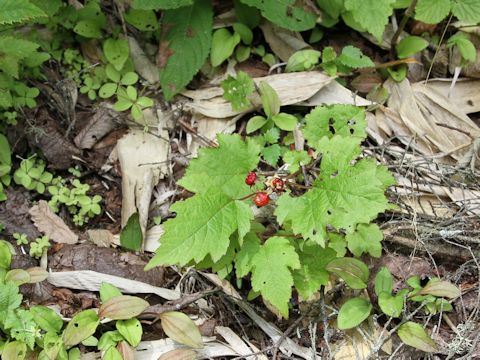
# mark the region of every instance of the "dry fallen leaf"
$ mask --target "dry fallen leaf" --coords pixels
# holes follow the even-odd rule
[[[90,149],[101,139],[117,126],[116,118],[118,117],[118,113],[111,109],[104,103],[98,105],[98,107],[95,113],[87,124],[80,131],[74,140],[76,146],[81,149]]]
[[[29,211],[31,218],[38,230],[48,236],[53,241],[59,243],[74,244],[78,242],[78,236],[72,232],[60,217],[53,213],[46,201],[40,200],[37,205],[33,206]]]

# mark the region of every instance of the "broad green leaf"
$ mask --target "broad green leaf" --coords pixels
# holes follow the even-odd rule
[[[451,0],[418,0],[418,1],[415,7],[415,19],[424,22],[428,24],[435,24],[439,23],[444,19],[445,19],[450,12],[451,8]]]
[[[432,295],[438,297],[444,297],[448,298],[453,299],[461,295],[460,289],[451,283],[447,281],[442,281],[437,279],[433,279],[428,282],[426,286],[419,291],[414,294],[417,295]]]
[[[250,56],[251,52],[251,48],[249,46],[245,46],[245,45],[240,44],[236,47],[235,52],[235,58],[236,58],[238,62],[243,62],[247,60]]]
[[[353,16],[353,19],[378,39],[381,39],[382,35],[387,24],[390,16],[393,12],[392,6],[395,0],[384,0],[380,1],[376,0],[345,0],[345,9],[351,11]]]
[[[376,66],[373,62],[368,56],[364,55],[360,49],[354,46],[348,45],[343,48],[341,54],[335,59],[341,64],[351,68],[363,68]]]
[[[9,246],[6,241],[0,241],[0,268],[7,270],[11,269],[10,268],[11,261],[12,257],[12,254]]]
[[[261,81],[259,85],[259,89],[261,97],[263,108],[265,113],[267,117],[271,117],[278,114],[280,110],[280,101],[277,92],[265,81]]]
[[[113,330],[115,331],[108,331],[103,333],[99,340],[97,344],[98,349],[104,351],[113,346],[113,347],[119,342],[124,340],[123,336],[122,336],[118,330]]]
[[[138,80],[138,75],[134,72],[128,72],[124,74],[121,79],[121,84],[126,86],[130,85],[134,85]]]
[[[177,183],[190,191],[196,193],[204,193],[213,188],[219,188],[233,197],[240,197],[249,193],[249,188],[244,182],[246,174],[256,168],[259,161],[259,154],[260,148],[252,141],[245,142],[237,135],[217,135],[219,148],[206,148],[200,149],[198,158],[191,160],[184,177]]]
[[[5,282],[12,282],[18,286],[25,284],[30,282],[30,274],[26,271],[22,269],[13,269],[9,271],[8,271],[6,275],[5,276]]]
[[[393,277],[391,273],[387,267],[382,267],[377,273],[375,279],[374,285],[375,293],[378,297],[382,292],[388,293],[386,294],[391,294],[391,293],[393,289]]]
[[[5,135],[1,134],[0,135],[0,164],[5,165],[11,165],[11,152],[9,144],[7,139]]]
[[[126,21],[141,31],[153,31],[159,28],[159,22],[154,11],[150,10],[130,9],[124,16]]]
[[[344,303],[340,309],[338,314],[337,323],[338,329],[343,330],[354,328],[364,321],[370,314],[372,307],[369,301],[363,298],[357,298],[353,298]]]
[[[212,39],[211,53],[210,55],[211,59],[211,63],[213,67],[219,66],[233,54],[235,48],[239,43],[241,39],[239,34],[235,33],[231,35],[230,31],[225,28],[217,29],[213,34]]]
[[[102,357],[102,360],[123,360],[123,358],[119,351],[113,346],[111,347],[109,347],[105,352]]]
[[[452,9],[453,15],[457,17],[461,21],[472,25],[480,23],[480,2],[477,0],[454,0],[452,5]]]
[[[94,309],[88,309],[90,310],[85,310],[79,313],[72,318],[68,324],[62,336],[64,344],[67,348],[76,345],[80,343],[87,338],[94,334],[100,322],[100,320],[96,313]]]
[[[400,41],[396,47],[397,54],[400,59],[406,58],[411,56],[425,49],[428,45],[428,41],[418,36],[409,36],[404,38]]]
[[[1,353],[2,357],[3,360],[24,360],[27,353],[27,348],[25,343],[20,341],[11,341],[6,344],[3,348]]]
[[[247,134],[250,134],[263,127],[268,121],[268,119],[262,116],[258,115],[257,115],[250,118],[247,123],[246,130]]]
[[[186,86],[204,63],[208,56],[211,44],[211,32],[213,20],[213,14],[211,2],[208,0],[195,0],[193,5],[171,10],[164,11],[162,21],[163,32],[160,41],[160,57],[159,61],[161,86],[166,99],[169,100]]]
[[[395,68],[387,68],[387,70],[390,75],[394,81],[399,82],[403,81],[406,77],[408,70],[408,68],[406,64],[402,64]]]
[[[109,299],[101,305],[98,312],[98,316],[101,318],[108,318],[114,320],[124,320],[132,318],[137,316],[145,310],[149,306],[148,302],[138,297],[126,295],[122,295],[120,296],[116,296]]]
[[[39,46],[39,44],[27,40],[15,38],[10,36],[0,36],[0,53],[2,57],[6,55],[11,56],[19,60],[23,59],[33,54]],[[24,84],[24,88],[29,89],[25,86]]]
[[[247,275],[251,270],[253,266],[253,258],[258,252],[260,248],[260,240],[256,234],[252,232],[248,232],[243,241],[240,251],[236,254],[235,261],[236,274],[237,278],[241,278]]]
[[[317,16],[312,12],[310,12],[299,6],[295,5],[295,0],[264,0],[260,1],[256,0],[241,0],[242,3],[259,9],[264,17],[278,26],[294,31],[303,31],[311,29],[315,26]]]
[[[331,260],[326,266],[326,270],[337,275],[345,281],[347,285],[354,289],[363,289],[367,287],[367,283],[369,276],[369,271],[367,266],[363,262],[359,260],[354,258],[345,257]]]
[[[140,225],[139,216],[138,212],[134,212],[129,218],[126,225],[122,230],[120,236],[120,242],[121,246],[127,249],[135,251],[140,251],[142,246],[143,238],[142,230]]]
[[[346,239],[349,251],[357,257],[361,256],[363,253],[367,253],[374,257],[380,257],[382,251],[381,242],[383,239],[383,233],[376,224],[359,224],[353,233],[349,233],[346,235]]]
[[[276,126],[282,130],[289,131],[293,131],[296,127],[298,120],[295,116],[290,114],[281,112],[271,117]]]
[[[111,284],[104,282],[102,282],[100,289],[100,298],[102,303],[103,303],[116,296],[118,296],[122,295],[121,291],[118,288]]]
[[[330,138],[337,134],[349,138],[354,138],[360,143],[366,136],[366,126],[365,113],[362,108],[350,105],[335,105],[333,106],[320,106],[313,109],[305,118],[306,125],[303,131],[304,135],[310,146],[314,146],[322,137],[326,136]]]
[[[463,59],[470,62],[475,62],[477,55],[477,51],[474,44],[470,40],[468,35],[461,32],[459,32],[449,38],[447,42],[447,47],[451,47],[455,45],[457,46]]]
[[[253,39],[253,34],[249,27],[239,22],[238,22],[233,25],[234,32],[238,34],[245,45],[250,45]]]
[[[128,342],[132,347],[136,347],[140,343],[142,335],[142,328],[141,324],[139,320],[135,318],[131,319],[125,320],[118,320],[115,325],[117,329],[120,333]]]
[[[251,30],[258,26],[261,20],[261,16],[259,11],[257,8],[246,5],[241,2],[241,0],[234,0],[235,16],[237,20],[243,24],[247,25]]]
[[[27,0],[2,0],[1,4],[0,19],[0,25],[18,23],[23,22],[30,21],[37,18],[46,17],[47,15],[39,8]]]
[[[334,250],[329,248],[323,248],[316,244],[311,243],[304,245],[301,251],[298,251],[301,267],[293,272],[293,275],[295,287],[299,293],[304,299],[308,299],[316,292],[317,292],[321,285],[326,285],[328,282],[329,274],[325,266],[337,256]]]
[[[30,311],[33,315],[33,319],[38,325],[43,330],[47,331],[60,332],[63,326],[63,321],[61,317],[57,313],[51,309],[45,306],[38,305],[30,307]]]
[[[138,98],[136,104],[140,106],[145,108],[147,107],[151,107],[155,104],[154,103],[153,99],[143,96],[142,96]]]
[[[197,326],[187,315],[180,312],[172,311],[159,314],[159,317],[161,321],[162,328],[171,339],[179,343],[195,348],[202,348],[203,344],[200,332]]]
[[[381,292],[378,297],[378,303],[382,312],[388,316],[394,317],[396,318],[400,317],[403,307],[404,303],[404,299],[402,294],[398,294],[394,296],[386,292]]]
[[[295,249],[290,243],[288,239],[281,237],[270,237],[264,244],[253,258],[252,280],[252,287],[254,291],[260,292],[263,298],[277,308],[284,318],[288,318],[288,305],[291,295],[292,287],[294,283],[291,270],[300,269],[300,261]]]
[[[269,164],[273,166],[275,166],[277,163],[279,159],[282,152],[282,148],[277,144],[272,144],[274,145],[264,147],[262,150],[262,156],[265,161]]]
[[[171,211],[177,212],[177,216],[173,219],[168,220],[164,225],[165,232],[162,238],[161,244],[152,260],[148,263],[145,269],[150,269],[156,265],[177,264],[184,265],[193,260],[198,264],[209,254],[213,261],[218,261],[227,251],[230,241],[230,236],[237,230],[241,238],[248,232],[252,215],[251,210],[247,204],[241,201],[235,200],[217,190],[213,190],[204,194],[196,195],[184,201],[180,201],[171,206]]]
[[[102,37],[101,28],[97,22],[93,20],[82,20],[77,23],[74,28],[74,32],[78,34],[87,38],[100,38]]]
[[[438,351],[436,344],[426,332],[422,326],[416,323],[410,321],[405,323],[400,326],[397,333],[401,340],[406,344],[413,347],[428,353],[432,353]]]
[[[294,150],[292,151],[288,151],[283,154],[283,160],[285,164],[287,164],[289,172],[292,173],[299,171],[301,165],[302,166],[307,165],[311,162],[312,158],[308,155],[307,151],[303,150],[297,151],[298,150]]]
[[[150,10],[169,9],[173,9],[185,6],[189,6],[193,4],[194,0],[133,0],[132,7],[135,9]]]
[[[20,305],[22,301],[22,296],[19,292],[18,286],[11,282],[4,284],[0,284],[0,323],[4,323],[7,315],[17,309]]]
[[[66,355],[66,351],[64,346],[62,340],[61,336],[54,331],[50,331],[43,335],[43,350],[46,355],[48,359],[65,359]],[[38,359],[43,359],[40,355]]]
[[[296,52],[291,55],[287,62],[285,72],[295,72],[300,71],[311,70],[319,61],[321,55],[320,51],[309,49],[301,50]]]

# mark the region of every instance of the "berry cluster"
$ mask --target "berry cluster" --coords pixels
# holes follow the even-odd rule
[[[259,191],[254,195],[253,201],[258,207],[262,207],[268,205],[270,198],[268,192],[264,191]],[[284,180],[278,178],[274,178],[271,182],[270,186],[273,191],[278,192],[283,192],[285,184]],[[257,174],[253,171],[248,173],[245,179],[245,183],[250,186],[253,186],[257,179]]]

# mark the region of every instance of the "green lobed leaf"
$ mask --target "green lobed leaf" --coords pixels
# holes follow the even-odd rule
[[[369,316],[372,309],[371,303],[366,299],[357,297],[350,299],[342,305],[339,311],[337,321],[337,325],[340,330],[344,330],[353,328],[357,326],[362,322]]]
[[[361,261],[357,259],[348,257],[342,258],[336,258],[329,262],[326,266],[326,270],[337,275],[345,281],[347,285],[354,289],[363,289],[367,287],[367,283],[369,276],[369,271],[367,266]]]
[[[360,143],[366,136],[366,126],[365,113],[362,108],[350,105],[334,105],[332,106],[319,106],[313,109],[305,118],[305,125],[303,132],[305,138],[311,146],[317,143],[322,137],[326,136],[330,138],[335,135],[339,135],[354,139]]]
[[[457,17],[461,21],[470,24],[476,24],[480,23],[480,2],[477,0],[453,0],[452,11],[453,15]]]
[[[194,0],[133,0],[132,8],[137,9],[148,10],[171,9],[175,9],[181,7],[193,5]]]
[[[286,238],[274,236],[268,239],[253,258],[252,280],[252,287],[254,291],[260,292],[263,298],[277,308],[284,318],[288,318],[288,305],[291,295],[291,289],[294,283],[291,270],[300,269],[300,261],[295,249]]]
[[[438,351],[436,344],[426,332],[422,326],[414,322],[408,321],[400,326],[397,333],[401,340],[406,344],[413,347],[428,353],[432,353]]]
[[[241,110],[248,107],[250,104],[249,96],[254,92],[255,88],[253,80],[249,75],[242,71],[239,71],[236,78],[230,76],[221,83],[221,86],[224,92],[223,95],[224,99],[231,102],[232,109],[237,110]],[[247,134],[248,132],[248,124],[247,126]]]
[[[451,0],[418,0],[418,1],[415,7],[415,19],[424,22],[428,24],[435,24],[439,23],[449,15],[451,8]]]
[[[343,48],[341,54],[335,59],[341,64],[351,68],[363,68],[376,66],[373,62],[368,56],[364,55],[360,49],[354,46],[348,45]]]
[[[213,21],[213,14],[211,2],[208,0],[195,0],[192,6],[187,6],[172,10],[166,10],[163,14],[162,36],[160,42],[160,81],[162,89],[166,99],[169,100],[186,86],[204,63],[208,56],[211,44],[211,32]]]
[[[301,267],[293,272],[293,275],[295,287],[299,293],[304,299],[308,299],[316,292],[317,292],[321,285],[327,285],[329,278],[329,274],[326,268],[327,264],[336,257],[336,253],[333,249],[325,248],[313,243],[309,243],[304,245],[301,251],[298,251]]]
[[[382,251],[381,242],[383,239],[383,234],[378,225],[374,224],[360,224],[356,227],[355,231],[346,235],[346,239],[350,252],[357,257],[361,256],[363,253],[367,253],[374,257],[380,257]]]
[[[428,45],[428,41],[418,36],[407,36],[400,41],[396,47],[397,54],[400,59],[406,58],[415,54],[425,49]]]
[[[171,206],[171,211],[177,212],[177,216],[173,219],[168,220],[164,225],[165,233],[162,237],[161,244],[152,260],[146,266],[147,270],[159,265],[174,264],[184,265],[193,260],[198,264],[209,254],[213,261],[217,261],[226,253],[230,243],[230,236],[237,230],[241,239],[248,232],[252,215],[251,210],[247,204],[241,201],[235,200],[223,193],[214,189],[204,194],[198,194],[186,200],[177,202]]]
[[[138,212],[134,212],[129,218],[126,225],[122,230],[120,236],[120,242],[121,246],[127,249],[135,251],[140,251],[142,244],[143,240],[143,236],[140,224]]]
[[[235,262],[236,274],[237,278],[241,278],[245,276],[252,270],[253,265],[253,259],[258,252],[261,246],[260,244],[260,240],[256,234],[252,232],[250,232],[245,235],[240,251],[236,254],[235,258]]]
[[[345,9],[352,12],[353,18],[356,21],[370,33],[380,40],[387,24],[390,16],[393,12],[393,4],[396,0],[384,0],[380,1],[376,0],[345,0]]]
[[[213,188],[219,188],[233,197],[240,197],[249,193],[249,188],[244,182],[246,174],[256,168],[259,161],[259,155],[260,147],[252,141],[244,142],[239,135],[217,135],[219,148],[206,148],[200,149],[198,158],[191,160],[183,178],[177,183],[190,191],[196,193],[204,193]]]
[[[39,18],[47,16],[40,8],[31,3],[27,0],[2,0],[1,4],[0,19],[0,25],[10,24],[29,21]]]
[[[277,144],[272,144],[274,145],[267,146],[262,149],[262,156],[265,161],[269,164],[273,166],[276,166],[282,152],[282,148]]]
[[[316,25],[316,15],[301,7],[295,5],[295,0],[241,0],[242,3],[259,9],[264,17],[275,24],[281,27],[294,31],[303,31],[311,29]]]

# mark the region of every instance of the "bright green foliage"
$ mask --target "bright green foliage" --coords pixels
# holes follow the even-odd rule
[[[341,54],[337,57],[337,61],[343,65],[347,67],[355,69],[356,68],[374,67],[374,64],[370,58],[362,54],[361,50],[353,46],[349,45],[343,48]]]
[[[408,321],[400,326],[398,330],[398,335],[402,341],[406,344],[421,350],[425,352],[432,353],[438,351],[436,343],[431,339],[422,326],[414,322]]]
[[[334,273],[345,281],[345,283],[353,289],[363,289],[367,287],[367,283],[369,276],[369,271],[367,266],[361,261],[357,259],[348,257],[344,257],[342,258],[337,258],[332,260],[326,265],[326,269],[331,273]]]
[[[120,242],[122,246],[127,249],[134,251],[140,251],[143,239],[143,236],[140,224],[138,212],[134,212],[129,218],[127,222],[120,235]]]
[[[194,0],[133,0],[132,7],[135,9],[150,10],[169,9],[173,9],[185,6],[189,6],[193,4]]]
[[[8,270],[10,267],[11,262],[12,258],[12,252],[11,246],[8,242],[4,240],[0,240],[0,270]]]
[[[376,224],[359,224],[353,233],[349,233],[346,235],[346,239],[349,249],[351,253],[358,257],[362,255],[363,253],[367,253],[374,257],[380,257],[381,253],[381,241],[383,238],[383,234]]]
[[[110,63],[114,66],[117,71],[120,71],[123,67],[129,56],[129,52],[130,52],[129,48],[128,41],[124,39],[113,39],[111,38],[104,41],[103,46],[103,51],[105,56]]]
[[[315,26],[316,18],[315,14],[301,7],[295,5],[295,0],[241,0],[242,3],[259,9],[263,17],[279,26],[295,31],[303,31],[311,29]]]
[[[7,139],[4,135],[0,133],[0,201],[6,200],[6,195],[3,186],[9,186],[11,179],[9,174],[11,169],[11,153],[9,144]]]
[[[428,41],[420,37],[416,36],[408,36],[401,40],[398,44],[396,48],[397,54],[400,59],[406,58],[415,54],[426,48],[428,45]]]
[[[204,63],[208,56],[211,44],[211,33],[213,18],[212,6],[210,0],[196,0],[192,6],[187,6],[172,10],[166,10],[163,15],[163,27],[165,30],[161,39],[160,46],[162,56],[160,64],[160,81],[164,95],[168,101],[186,86]]]
[[[142,334],[142,327],[140,321],[135,318],[125,320],[118,320],[116,323],[116,327],[119,332],[128,342],[132,347],[136,347],[140,343]]]
[[[145,108],[152,107],[154,103],[152,99],[144,96],[139,96],[135,87],[130,85],[125,88],[119,87],[117,91],[117,102],[115,103],[113,108],[117,111],[123,111],[130,110],[132,116],[135,121],[139,121],[143,116],[142,110]]]
[[[13,238],[15,239],[18,246],[29,244],[28,243],[27,235],[23,233],[21,234],[16,232],[12,234]]]
[[[474,44],[470,40],[468,35],[461,32],[459,32],[449,38],[447,42],[447,47],[450,48],[456,45],[462,57],[462,62],[475,62],[477,55],[477,51]]]
[[[2,0],[1,4],[0,19],[0,25],[19,23],[33,20],[39,18],[47,16],[42,10],[27,0]]]
[[[386,292],[389,294],[392,292],[393,288],[393,277],[387,267],[382,267],[377,273],[375,277],[375,281],[374,286],[375,293],[378,297],[382,292]]]
[[[460,21],[465,22],[471,24],[476,24],[480,23],[480,2],[477,0],[452,0],[452,11],[453,15],[457,17]]]
[[[351,12],[353,19],[367,31],[373,35],[379,40],[382,36],[384,29],[388,22],[389,17],[393,12],[392,6],[395,0],[345,0],[345,9]]]
[[[323,248],[317,244],[309,243],[303,245],[302,251],[298,251],[300,259],[301,267],[293,272],[295,287],[299,293],[304,299],[308,299],[316,292],[317,292],[321,285],[328,285],[329,275],[326,265],[337,256],[334,250],[329,248]]]
[[[306,50],[301,50],[296,52],[289,57],[286,67],[286,72],[291,72],[311,70],[318,62],[322,52],[314,50],[308,49]]]
[[[372,309],[373,308],[369,301],[363,298],[356,297],[348,300],[341,308],[338,315],[337,322],[338,328],[341,330],[349,329],[358,326],[362,322],[369,316]]]
[[[63,334],[62,338],[65,345],[67,347],[73,346],[78,344],[89,337],[95,333],[96,329],[100,322],[97,313],[92,309],[82,311],[74,316],[68,324]]]
[[[37,258],[37,259],[42,257],[43,253],[50,247],[49,237],[45,235],[41,237],[36,239],[35,241],[30,244],[30,248],[29,255],[32,257]]]
[[[240,35],[235,32],[233,34],[225,28],[217,29],[213,34],[212,38],[211,55],[210,53],[212,67],[215,67],[220,65],[233,54],[235,47],[240,43],[241,39]]]
[[[415,19],[430,24],[435,24],[441,22],[450,13],[451,7],[451,0],[418,0],[415,9]]]
[[[16,184],[24,186],[27,190],[34,190],[42,194],[45,190],[45,186],[51,183],[53,176],[49,171],[45,171],[45,163],[42,161],[38,161],[34,158],[29,158],[22,161],[19,168],[15,172],[13,178]]]
[[[198,158],[191,161],[185,175],[178,183],[189,191],[196,193],[204,193],[213,188],[220,188],[226,193],[232,196],[242,196],[249,193],[249,187],[244,183],[245,175],[257,166],[259,159],[258,155],[260,150],[259,146],[252,141],[243,142],[238,135],[229,136],[225,135],[218,135],[219,148],[205,148],[200,150]]]
[[[8,36],[0,36],[0,67],[4,73],[18,79],[19,71],[19,62],[30,56],[34,54],[39,45],[33,42]]]
[[[293,151],[288,151],[284,153],[283,157],[283,161],[287,164],[289,171],[292,173],[299,171],[300,167],[303,166],[307,165],[311,162],[311,158],[305,150],[298,151],[296,150],[291,150]]]
[[[248,76],[245,72],[239,71],[236,78],[229,76],[226,80],[222,81],[221,86],[224,91],[223,96],[226,100],[231,102],[233,110],[241,110],[248,107],[251,103],[248,97],[253,93],[255,89],[253,80]]]
[[[243,202],[235,200],[218,190],[213,189],[204,193],[199,194],[187,200],[175,203],[170,209],[178,214],[174,219],[167,221],[164,226],[165,233],[162,237],[162,243],[155,256],[147,266],[147,268],[162,264],[179,264],[184,265],[193,260],[198,263],[208,255],[216,262],[226,253],[229,246],[230,236],[237,231],[241,239],[248,232],[252,215],[250,208]]]
[[[159,28],[159,23],[156,15],[154,11],[148,10],[130,9],[124,16],[126,21],[141,31],[153,31]]]
[[[288,318],[288,302],[291,296],[291,288],[293,285],[293,278],[290,270],[300,269],[300,261],[294,247],[290,243],[288,239],[281,237],[270,237],[259,250],[252,260],[253,264],[252,275],[252,286],[254,290],[261,293],[263,298],[276,307],[285,318]]]

